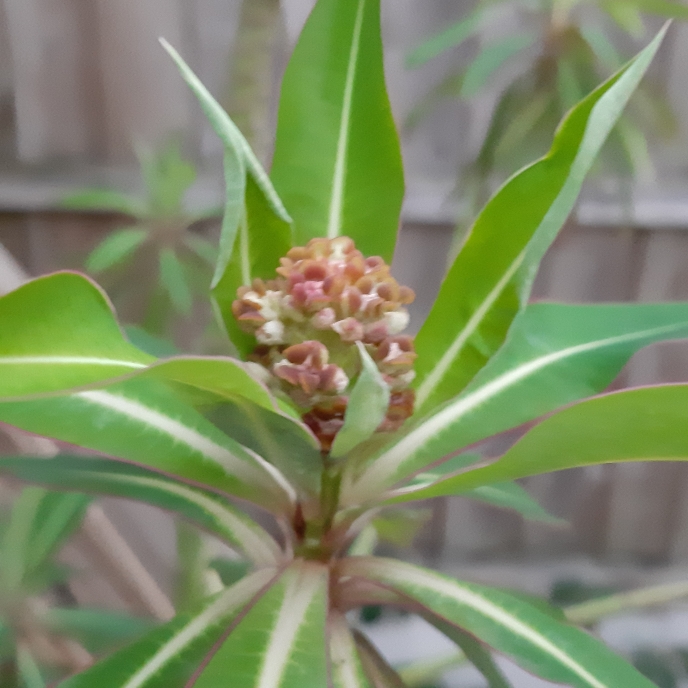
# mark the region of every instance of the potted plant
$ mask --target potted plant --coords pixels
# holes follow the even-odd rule
[[[653,685],[625,661],[551,607],[518,594],[458,580],[403,562],[371,555],[368,543],[379,512],[443,494],[485,499],[538,518],[543,512],[513,479],[569,467],[627,460],[682,459],[688,455],[688,386],[648,387],[598,396],[634,352],[650,342],[688,336],[688,304],[596,305],[527,304],[536,266],[572,208],[585,175],[656,52],[666,28],[639,55],[572,109],[560,126],[549,154],[512,177],[487,204],[446,276],[435,305],[415,340],[403,334],[412,293],[389,275],[403,193],[401,158],[384,84],[378,0],[319,0],[301,35],[283,80],[275,157],[268,177],[235,126],[170,45],[166,46],[225,145],[227,200],[213,288],[214,303],[240,358],[183,356],[155,360],[124,339],[103,291],[82,275],[64,272],[34,280],[0,300],[0,421],[115,458],[61,455],[52,459],[6,458],[0,461],[2,473],[55,489],[124,496],[172,510],[226,542],[253,565],[246,576],[140,640],[63,683],[64,688],[216,687],[373,688],[401,685],[399,677],[361,633],[350,626],[346,613],[362,605],[389,604],[417,613],[451,637],[494,686],[507,685],[491,653],[501,653],[540,677],[573,686],[630,688]],[[544,417],[497,461],[486,461],[469,449],[485,437]]]

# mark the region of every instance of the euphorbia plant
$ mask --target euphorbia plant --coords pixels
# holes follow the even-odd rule
[[[79,274],[61,273],[35,280],[0,300],[0,421],[117,458],[3,459],[0,468],[18,478],[59,489],[127,496],[178,512],[238,550],[255,567],[243,579],[208,600],[196,613],[184,614],[64,684],[65,688],[216,687],[351,688],[399,686],[400,679],[362,634],[351,629],[346,612],[366,604],[391,604],[418,613],[455,641],[495,687],[507,685],[490,654],[495,650],[543,678],[576,686],[633,688],[652,684],[589,634],[563,622],[559,614],[516,594],[458,580],[406,563],[365,554],[363,535],[381,509],[443,494],[489,499],[537,517],[542,512],[512,479],[575,466],[624,460],[681,459],[688,455],[688,387],[682,385],[632,390],[578,401],[605,388],[634,351],[651,342],[688,336],[688,304],[570,306],[526,303],[537,265],[571,209],[587,170],[657,50],[663,34],[571,111],[558,130],[551,153],[510,179],[486,206],[445,279],[435,305],[414,341],[403,334],[411,291],[395,282],[389,271],[404,188],[398,144],[384,85],[377,0],[319,0],[303,31],[284,78],[273,167],[269,178],[234,125],[171,47],[166,46],[225,144],[227,203],[213,291],[216,307],[238,353],[245,359],[182,356],[156,361],[124,340],[103,292]],[[498,460],[488,463],[464,449],[491,435],[546,415],[565,403],[572,405],[539,423]],[[262,509],[271,519],[254,520]]]

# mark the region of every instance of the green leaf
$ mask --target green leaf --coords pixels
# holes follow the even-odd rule
[[[675,2],[670,0],[624,0],[624,4],[633,6],[642,12],[668,18],[674,18],[684,20],[688,19],[688,7],[684,3],[679,1]]]
[[[381,37],[379,0],[318,0],[295,47],[283,78],[271,179],[295,218],[295,243],[302,244],[314,237],[350,236],[365,255],[380,255],[389,263],[394,250],[404,189],[403,172],[398,139],[385,86]]]
[[[372,558],[345,559],[341,567],[341,575],[366,579],[405,596],[412,608],[432,615],[442,622],[451,624],[512,659],[523,668],[544,679],[581,688],[649,688],[653,685],[631,666],[601,643],[582,631],[558,621],[518,598],[500,590],[456,580],[416,566],[388,559]]]
[[[370,681],[366,675],[361,662],[351,630],[346,619],[342,614],[332,611],[328,619],[329,641],[329,652],[331,665],[332,683],[332,688],[376,688]]]
[[[90,500],[82,495],[68,495],[51,493],[39,488],[26,488],[13,503],[10,521],[2,539],[2,556],[0,560],[0,575],[6,589],[16,589],[32,586],[32,577],[40,576],[40,570],[54,553],[74,531],[78,526]]]
[[[354,631],[354,637],[357,650],[365,672],[372,684],[373,688],[405,688],[405,684],[397,673],[385,660],[378,652],[372,643],[360,631]]]
[[[148,230],[135,227],[129,227],[114,231],[93,250],[86,259],[85,266],[88,271],[94,274],[104,271],[124,261],[133,254],[138,247],[148,238]]]
[[[461,496],[484,502],[499,507],[515,511],[527,519],[553,524],[562,524],[566,522],[554,516],[548,512],[530,496],[528,492],[518,484],[510,482],[505,482],[481,486],[474,489],[458,493]]]
[[[24,641],[17,645],[16,656],[16,662],[19,681],[19,688],[45,688],[46,684],[39,667],[28,646]]]
[[[532,420],[563,405],[599,392],[610,384],[621,368],[636,351],[651,343],[688,336],[688,304],[568,305],[540,303],[530,305],[515,321],[506,344],[458,397],[440,408],[437,413],[420,422],[398,441],[388,446],[363,474],[359,485],[369,493],[373,483],[391,485],[464,446]],[[352,489],[352,498],[358,490]]]
[[[332,457],[341,457],[372,435],[384,420],[389,406],[390,390],[374,362],[361,342],[357,342],[362,365],[361,372],[350,394],[343,426],[336,437],[331,451]]]
[[[81,211],[92,211],[121,213],[141,219],[145,214],[145,208],[139,200],[118,192],[106,189],[86,189],[70,195],[63,199],[61,204],[65,209]]]
[[[130,344],[124,337],[113,316],[111,306],[105,295],[93,282],[78,274],[64,272],[36,279],[0,298],[0,397],[11,397],[56,391],[123,374],[143,368],[153,359]]]
[[[215,244],[201,236],[190,232],[185,234],[183,241],[185,245],[199,257],[203,261],[211,265],[214,265],[217,259],[218,250]]]
[[[300,487],[305,494],[315,495],[319,493],[323,463],[318,442],[305,424],[284,414],[280,415],[265,408],[236,397],[208,412],[209,417],[217,426],[242,445],[258,453],[288,477],[292,484]]]
[[[438,483],[423,491],[426,497],[438,496],[450,490],[455,491],[573,467],[627,461],[688,460],[688,436],[684,430],[688,425],[688,385],[673,385],[634,389],[601,396],[578,403],[546,419],[530,431],[498,460],[487,466],[471,470]]]
[[[67,396],[27,401],[0,403],[0,421],[42,435],[134,462],[256,502],[271,510],[291,510],[291,489],[275,468],[225,435],[195,410],[178,399],[161,383],[151,380],[133,380],[101,390],[87,391]]]
[[[601,8],[613,19],[620,28],[635,38],[641,38],[645,31],[642,15],[634,5],[626,0],[607,0],[600,3]]]
[[[237,350],[245,357],[252,352],[256,345],[255,337],[242,331],[232,313],[231,308],[232,303],[237,297],[237,289],[243,285],[250,285],[256,278],[265,280],[274,279],[280,258],[286,255],[291,246],[291,225],[274,213],[264,201],[264,197],[257,183],[249,176],[246,185],[244,213],[241,218],[233,254],[223,273],[214,283],[212,297],[220,318]]]
[[[537,35],[532,33],[524,33],[506,37],[496,42],[486,45],[473,60],[465,72],[459,94],[461,98],[467,99],[476,95],[492,75],[503,65],[514,58],[521,52],[532,46],[535,42]]]
[[[328,602],[328,570],[326,566],[312,562],[295,561],[247,612],[204,666],[193,684],[194,688],[215,688],[226,683],[230,675],[232,688],[288,688],[323,687],[328,685],[328,673],[326,643],[326,626]]]
[[[133,641],[148,631],[154,626],[154,622],[150,619],[135,617],[123,613],[107,610],[83,608],[61,608],[51,607],[40,613],[40,621],[51,632],[78,640],[90,652],[99,654],[113,649],[113,646]]]
[[[253,210],[271,216],[271,221],[262,228],[255,240],[269,244],[273,241],[280,247],[289,240],[289,227],[291,219],[268,177],[244,137],[228,115],[174,49],[162,38],[160,42],[175,62],[183,78],[198,100],[210,123],[225,147],[226,204],[217,265],[212,287],[216,286],[222,278],[233,254],[239,226],[245,214],[244,207],[248,189],[247,176],[255,185]]]
[[[186,192],[196,179],[196,170],[193,164],[182,157],[179,142],[173,139],[156,152],[140,150],[138,155],[148,196],[148,211],[151,218],[181,217],[184,213],[183,201]]]
[[[246,561],[217,558],[209,562],[209,567],[216,571],[225,586],[229,586],[234,584],[240,580],[248,574],[250,570],[250,564]]]
[[[183,266],[176,255],[173,249],[167,248],[161,251],[159,257],[160,280],[172,303],[176,310],[187,315],[190,313],[193,301],[193,297],[185,274]]]
[[[451,624],[444,622],[430,613],[424,618],[457,644],[467,659],[477,668],[487,681],[489,688],[512,688],[495,663],[489,651],[470,634]]]
[[[482,23],[489,5],[480,3],[476,8],[464,18],[418,46],[407,58],[407,66],[413,68],[424,64],[447,50],[457,47],[473,35]]]
[[[152,334],[140,326],[134,325],[125,325],[124,330],[126,337],[133,345],[151,356],[158,357],[176,356],[179,352],[175,345],[167,339]]]
[[[212,599],[204,608],[194,615],[184,614],[148,633],[144,638],[104,659],[89,669],[61,683],[60,688],[159,688],[184,688],[201,661],[225,633],[229,625],[264,587],[270,584],[276,574],[275,569],[263,569],[250,575]]]
[[[574,205],[584,178],[613,126],[646,70],[666,32],[666,26],[650,44],[619,72],[592,93],[570,112],[558,130],[551,150],[546,156],[511,178],[489,202],[477,219],[469,236],[443,283],[438,297],[426,321],[415,340],[415,346],[419,355],[416,367],[417,406],[422,413],[459,393],[504,341],[508,329],[516,313],[525,305],[538,264]]]
[[[52,459],[0,458],[0,472],[54,490],[75,491],[133,499],[176,513],[216,536],[243,553],[251,561],[260,566],[273,565],[282,558],[280,548],[269,534],[221,496],[205,491],[139,466],[108,459],[60,455]],[[81,495],[52,494],[52,500],[79,497],[83,500]],[[39,545],[34,537],[30,542],[32,547]],[[48,526],[46,521],[41,521],[45,530]],[[54,521],[57,514],[51,514]],[[39,516],[47,516],[43,511]]]

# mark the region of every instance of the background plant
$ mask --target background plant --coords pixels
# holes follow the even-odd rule
[[[64,688],[184,686],[379,688],[404,683],[346,616],[351,609],[388,604],[419,614],[457,643],[493,687],[508,685],[491,653],[501,653],[540,677],[573,686],[634,688],[653,685],[633,667],[545,603],[523,595],[462,581],[405,562],[370,555],[383,514],[399,505],[446,494],[486,500],[537,518],[549,518],[514,479],[565,468],[627,460],[686,459],[687,385],[651,387],[598,396],[633,353],[646,344],[688,335],[688,303],[594,306],[527,302],[538,264],[572,208],[586,173],[652,60],[666,28],[640,54],[573,108],[558,130],[551,152],[506,182],[485,207],[445,279],[433,309],[414,341],[403,335],[404,307],[412,295],[389,276],[403,193],[401,157],[384,84],[378,1],[319,0],[302,33],[283,80],[274,162],[269,178],[237,128],[173,49],[164,43],[224,143],[227,198],[212,297],[230,338],[244,358],[181,356],[158,360],[125,340],[103,291],[82,276],[62,272],[35,280],[0,299],[0,365],[13,373],[0,376],[0,421],[115,458],[61,455],[49,460],[6,458],[0,464],[6,474],[51,488],[127,497],[175,511],[235,549],[252,566],[249,573],[119,652],[63,683]],[[496,461],[485,461],[470,448],[485,437],[545,417]],[[388,424],[398,392],[405,393],[401,422]]]
[[[580,0],[518,0],[507,5],[499,1],[482,1],[463,18],[420,45],[408,58],[408,65],[417,67],[471,39],[487,36],[475,57],[459,68],[454,68],[419,107],[411,120],[412,124],[442,98],[453,97],[468,100],[499,85],[499,92],[490,113],[490,119],[475,158],[460,175],[461,196],[469,202],[469,219],[485,201],[496,180],[504,179],[535,156],[546,152],[557,125],[567,111],[619,67],[630,54],[628,47],[646,34],[645,14],[688,19],[688,9],[680,3],[662,0],[613,0],[604,2]],[[674,116],[660,80],[656,77],[644,81],[633,95],[628,108],[615,126],[596,163],[597,171],[617,179],[625,186],[632,177],[653,176],[654,170],[648,142],[676,134]],[[627,199],[629,190],[622,185],[622,196]],[[503,20],[507,8],[510,13],[508,23]]]
[[[129,220],[125,226],[110,233],[87,257],[84,268],[92,275],[107,273],[108,282],[117,303],[132,301],[132,284],[137,288],[134,297],[141,322],[147,331],[155,335],[169,336],[172,316],[190,316],[194,298],[205,295],[216,253],[214,244],[200,233],[194,225],[220,214],[219,208],[191,214],[185,209],[184,198],[197,175],[194,165],[182,156],[179,142],[171,139],[154,152],[140,149],[138,154],[145,193],[143,199],[108,189],[85,189],[64,199],[63,205],[70,210],[112,212],[128,216]]]
[[[76,606],[65,585],[71,572],[54,558],[61,546],[73,533],[79,525],[90,499],[79,494],[49,492],[36,486],[24,489],[15,499],[9,513],[4,513],[0,526],[0,683],[3,688],[44,688],[48,682],[92,665],[95,656],[99,656],[133,639],[150,628],[151,622],[122,614]]]

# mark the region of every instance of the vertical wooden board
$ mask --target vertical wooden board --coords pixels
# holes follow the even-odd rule
[[[176,0],[95,0],[99,54],[104,102],[106,150],[108,158],[113,161],[127,160],[133,157],[133,144],[139,142],[152,147],[171,134],[184,133],[188,126],[191,96],[168,56],[158,43],[158,37],[163,36],[193,63],[183,31],[182,20],[182,4]]]
[[[4,0],[11,56],[16,120],[16,148],[18,158],[24,162],[41,162],[53,157],[83,155],[93,153],[95,132],[90,101],[97,95],[88,91],[88,66],[94,62],[84,38],[91,31],[89,5],[74,0]]]
[[[672,542],[675,537],[684,539],[688,532],[677,533],[679,508],[688,487],[688,471],[686,466],[671,464],[615,465],[607,545],[609,555],[618,558],[638,558],[648,561],[664,561],[670,557],[675,548]],[[688,286],[685,282],[685,260],[688,238],[683,232],[657,230],[652,232],[647,242],[644,260],[634,277],[637,285],[636,300],[642,302],[667,301],[688,297]],[[636,355],[628,365],[627,384],[633,386],[681,380],[688,369],[687,349],[684,343],[652,346]],[[673,365],[668,365],[667,352],[670,347],[676,354]]]

